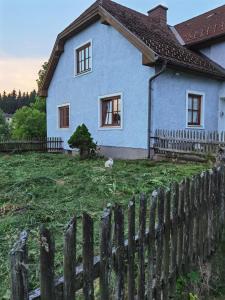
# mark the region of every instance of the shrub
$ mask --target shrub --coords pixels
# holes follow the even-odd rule
[[[12,137],[15,139],[33,139],[37,138],[37,139],[46,137],[46,119],[45,106],[46,104],[44,99],[37,98],[35,102],[29,106],[18,109],[14,115],[11,127],[12,131]]]
[[[80,158],[83,159],[88,158],[94,154],[95,154],[97,146],[96,142],[95,144],[90,134],[87,127],[86,128],[85,124],[81,124],[83,125],[78,126],[75,131],[72,135],[68,141],[69,146],[72,148],[78,148],[80,151]]]

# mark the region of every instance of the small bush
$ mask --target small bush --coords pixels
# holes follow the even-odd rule
[[[88,130],[88,128],[84,125],[86,124],[79,125],[68,141],[69,146],[72,148],[78,148],[80,151],[80,158],[83,159],[91,157],[94,153],[95,154],[97,148],[97,144],[95,143],[94,142],[92,137]]]

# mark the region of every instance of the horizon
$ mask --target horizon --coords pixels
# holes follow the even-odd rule
[[[4,90],[8,93],[14,89],[29,92],[37,88],[36,80],[38,77],[38,72],[45,61],[49,59],[57,34],[61,31],[73,21],[86,9],[95,1],[89,0],[65,0],[62,4],[62,0],[48,0],[33,0],[32,3],[28,0],[22,0],[18,3],[13,0],[0,0],[0,39],[0,93],[2,94]],[[199,15],[219,6],[224,5],[224,0],[204,1],[206,0],[190,0],[187,4],[180,0],[166,0],[162,1],[156,0],[138,0],[138,4],[136,0],[118,0],[116,2],[144,13],[159,4],[162,4],[168,7],[168,24],[174,25]],[[51,8],[54,2],[54,10]]]

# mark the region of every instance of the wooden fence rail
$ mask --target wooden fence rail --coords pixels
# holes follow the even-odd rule
[[[209,258],[216,249],[217,244],[221,237],[225,222],[225,166],[214,169],[184,180],[180,183],[173,183],[169,189],[160,188],[149,197],[142,195],[139,200],[139,211],[137,215],[137,199],[133,199],[129,202],[128,209],[124,210],[118,203],[113,207],[108,207],[104,212],[101,219],[100,229],[99,256],[94,256],[94,221],[87,213],[83,214],[82,226],[83,236],[83,261],[81,265],[76,265],[76,255],[77,241],[76,236],[77,220],[75,216],[67,227],[64,238],[64,276],[55,280],[54,272],[54,260],[55,252],[53,235],[45,226],[41,225],[40,236],[40,288],[27,294],[29,281],[27,268],[29,264],[28,253],[26,244],[27,236],[24,231],[11,253],[11,274],[12,300],[19,300],[25,299],[34,300],[40,299],[45,300],[71,300],[82,295],[82,299],[130,299],[144,299],[167,300],[173,296],[178,275],[189,272],[192,267],[204,262]],[[99,279],[99,294],[95,294],[95,279]],[[123,238],[127,231],[128,239]]]
[[[0,152],[22,152],[31,151],[48,152],[46,151],[53,152],[59,152],[63,150],[63,142],[61,138],[53,137],[48,137],[50,138],[46,138],[35,140],[37,139],[25,140],[0,140]]]
[[[163,130],[157,129],[154,136],[154,143],[153,147],[156,153],[171,153],[190,154],[194,154],[203,155],[210,154],[214,155],[218,154],[219,149],[225,147],[225,132],[220,133],[216,131],[211,132],[202,130]]]

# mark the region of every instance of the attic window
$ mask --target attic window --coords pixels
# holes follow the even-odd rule
[[[85,73],[91,71],[92,65],[92,59],[91,46],[91,42],[89,42],[76,49],[76,73],[77,75]]]

